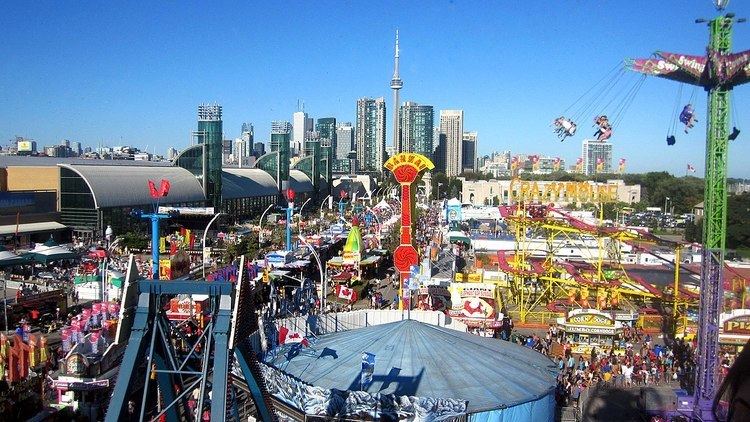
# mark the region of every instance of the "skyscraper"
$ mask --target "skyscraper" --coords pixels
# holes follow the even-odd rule
[[[399,90],[403,87],[403,83],[399,76],[399,45],[398,30],[396,30],[396,36],[394,60],[394,73],[391,81],[390,86],[393,91],[393,120],[394,124],[393,135],[393,147],[397,153],[403,151],[400,134],[399,121]]]
[[[266,153],[265,144],[262,142],[254,142],[252,150],[253,150],[253,154],[257,159]]]
[[[271,128],[271,133],[291,133],[292,131],[292,125],[291,123],[287,121],[282,121],[276,120],[271,122],[272,127]]]
[[[440,125],[434,127],[433,134],[433,151],[432,156],[433,162],[435,166],[434,171],[436,173],[441,173],[445,174],[446,170],[446,166],[445,162],[446,158],[446,136],[440,132]]]
[[[283,122],[273,121],[270,144],[270,149],[272,152],[279,151],[276,176],[277,186],[282,191],[287,189],[289,185],[290,155],[290,144],[291,128],[288,122]]]
[[[315,130],[319,134],[321,145],[330,145],[335,151],[337,140],[336,119],[333,117],[329,117],[327,118],[319,118],[316,125]]]
[[[428,105],[420,105],[414,102],[405,102],[400,111],[401,119],[401,150],[398,152],[413,152],[421,154],[432,160],[433,144],[434,114],[433,107]]]
[[[252,124],[247,122],[242,124],[241,133],[240,137],[245,144],[243,151],[243,157],[250,157],[253,147],[254,141],[254,128]]]
[[[167,149],[166,156],[167,160],[169,160],[171,161],[175,159],[178,154],[178,152],[174,147],[170,147]]]
[[[338,141],[337,136],[336,120],[333,116],[326,118],[318,118],[316,126],[316,132],[318,132],[320,139],[320,158],[326,162],[322,163],[321,162],[320,173],[329,183],[332,178],[332,171],[336,145]]]
[[[587,175],[593,175],[598,172],[605,173],[612,173],[612,144],[608,142],[602,142],[597,140],[585,139],[583,142],[583,149],[582,153],[584,169],[584,173]],[[602,164],[601,170],[597,172],[597,164]]]
[[[348,160],[348,154],[355,149],[354,144],[354,128],[351,122],[347,122],[338,125],[336,132],[335,159],[340,160]]]
[[[204,170],[205,177],[204,184],[204,190],[210,203],[216,210],[220,209],[221,202],[222,180],[221,181],[222,167],[223,127],[222,116],[222,106],[215,104],[212,105],[202,104],[198,106],[198,129],[196,133],[199,143],[206,143],[206,157],[204,160],[206,167]]]
[[[307,113],[303,111],[298,111],[293,114],[293,135],[292,140],[293,154],[298,155],[304,155],[304,144],[305,134],[313,130],[313,119],[308,117]]]
[[[461,174],[463,161],[462,157],[463,129],[463,110],[440,110],[440,133],[446,137],[445,164],[445,175],[452,178]]]
[[[477,170],[476,160],[477,156],[477,145],[478,135],[476,131],[463,133],[462,148],[462,172],[476,172]]]
[[[358,171],[378,172],[382,172],[385,152],[386,134],[386,109],[384,97],[380,97],[376,99],[364,98],[358,99],[357,104],[357,111],[355,135],[358,167]]]

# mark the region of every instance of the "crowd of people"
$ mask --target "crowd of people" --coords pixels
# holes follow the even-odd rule
[[[643,334],[640,330],[632,329],[627,332],[627,337],[622,338],[624,348],[614,347],[608,350],[591,348],[590,353],[575,355],[572,350],[572,344],[563,332],[555,325],[551,325],[544,337],[533,334],[527,336],[517,335],[514,340],[524,346],[549,356],[558,368],[556,398],[558,406],[578,406],[581,393],[592,387],[611,387],[622,388],[665,385],[678,386],[690,392],[693,388],[695,363],[694,350],[691,344],[679,338],[668,345],[656,344],[649,334]],[[732,363],[727,354],[722,363],[726,371]],[[555,354],[551,351],[562,349],[561,353]],[[508,335],[500,335],[504,339],[508,339]]]

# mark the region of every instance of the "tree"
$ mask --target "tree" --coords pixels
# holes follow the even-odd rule
[[[686,223],[684,235],[685,241],[690,242],[702,243],[702,230],[703,222],[701,218],[700,220],[696,221],[691,221]]]
[[[746,248],[750,247],[750,193],[744,193],[740,195],[733,195],[728,197],[727,224],[727,247],[732,249],[741,248]]]

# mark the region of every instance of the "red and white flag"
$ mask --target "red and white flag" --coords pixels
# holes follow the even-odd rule
[[[309,342],[301,333],[289,330],[289,329],[283,326],[279,330],[279,336],[278,340],[280,345],[291,343],[300,343],[304,346],[309,346]]]
[[[346,287],[342,285],[338,285],[336,288],[337,292],[337,297],[343,299],[353,302],[357,301],[357,292],[353,289]]]
[[[690,164],[688,162],[687,167],[687,171],[690,172],[695,172],[695,168]]]

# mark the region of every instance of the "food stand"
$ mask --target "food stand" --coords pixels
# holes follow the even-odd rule
[[[616,320],[610,313],[604,312],[594,309],[573,309],[564,317],[557,318],[557,323],[560,328],[565,334],[571,345],[571,350],[573,354],[589,354],[594,347],[599,351],[604,351],[608,353],[612,350],[616,340],[622,335],[623,327],[622,322]]]
[[[750,338],[750,309],[737,309],[724,313],[720,315],[719,346],[722,354],[727,353],[734,356],[738,355]]]

